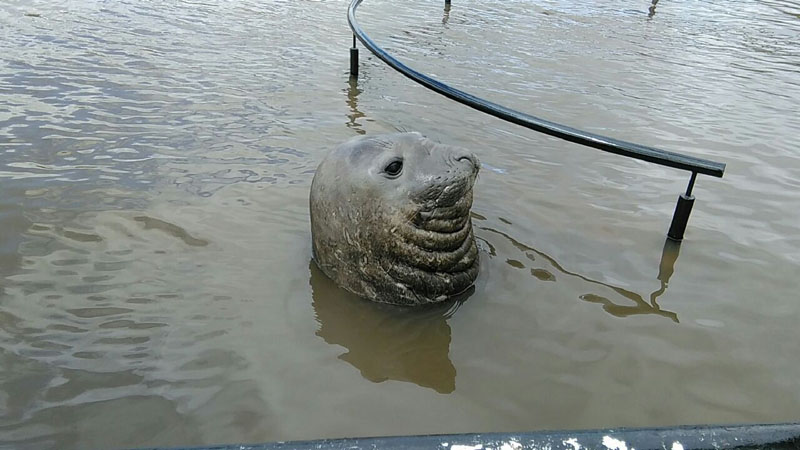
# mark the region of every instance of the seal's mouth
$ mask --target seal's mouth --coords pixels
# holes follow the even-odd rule
[[[413,225],[420,230],[439,233],[454,233],[463,229],[469,220],[469,215],[473,199],[472,187],[475,175],[448,180],[448,184],[432,184],[424,189],[419,197],[418,210],[411,220]]]
[[[469,215],[472,204],[472,191],[470,188],[467,192],[463,192],[460,196],[452,201],[448,201],[442,205],[434,204],[429,207],[423,207],[417,212],[412,221],[413,225],[420,230],[439,233],[455,233],[464,228],[470,217]]]
[[[436,299],[427,301],[440,301],[466,290],[475,280],[478,270],[478,253],[471,224],[470,210],[472,203],[472,188],[469,184],[466,190],[461,189],[458,196],[450,196],[451,189],[446,193],[442,190],[441,195],[420,207],[411,220],[391,230],[396,234],[389,252],[385,270],[398,288],[413,298]]]

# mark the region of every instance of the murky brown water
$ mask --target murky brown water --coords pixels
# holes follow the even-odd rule
[[[0,445],[12,448],[107,448],[380,435],[682,424],[791,421],[800,419],[800,380],[797,276],[800,272],[800,40],[800,3],[790,0],[725,2],[661,0],[650,18],[648,1],[455,1],[448,12],[439,1],[367,0],[360,9],[360,22],[375,39],[411,64],[468,91],[546,118],[600,133],[729,163],[724,180],[700,177],[695,192],[698,199],[680,255],[662,246],[675,201],[688,182],[688,174],[556,141],[479,114],[425,91],[362,52],[361,79],[348,83],[346,1],[191,2],[187,1],[6,0],[0,9]],[[365,303],[340,292],[311,265],[307,197],[313,171],[327,149],[356,134],[417,129],[435,139],[472,148],[485,164],[475,192],[474,223],[483,250],[482,271],[473,293],[464,303],[416,312]]]

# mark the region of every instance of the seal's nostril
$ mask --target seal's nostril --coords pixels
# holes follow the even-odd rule
[[[456,156],[456,161],[458,162],[465,161],[469,161],[476,168],[480,167],[479,166],[478,158],[473,154],[464,154],[457,157]]]

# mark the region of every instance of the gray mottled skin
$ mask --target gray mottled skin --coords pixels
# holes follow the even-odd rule
[[[479,264],[470,215],[472,188],[479,169],[477,158],[466,150],[433,142],[416,133],[399,133],[387,135],[365,136],[352,139],[330,152],[317,169],[311,186],[310,207],[314,260],[323,272],[343,288],[373,301],[406,305],[417,305],[442,301],[469,288],[477,277]],[[402,159],[402,171],[395,177],[390,176],[387,165]]]

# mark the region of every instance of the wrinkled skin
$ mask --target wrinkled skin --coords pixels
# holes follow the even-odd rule
[[[432,142],[418,133],[399,133],[387,135],[357,137],[343,144],[328,154],[315,173],[311,188],[310,207],[314,260],[323,272],[343,288],[373,301],[406,305],[418,305],[443,301],[470,288],[478,273],[478,254],[471,223],[472,188],[479,169],[477,158],[466,150]],[[395,175],[397,167],[400,160],[403,168]]]

